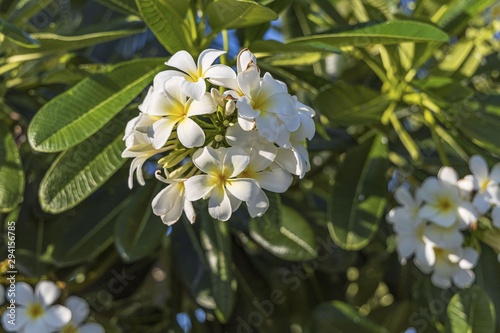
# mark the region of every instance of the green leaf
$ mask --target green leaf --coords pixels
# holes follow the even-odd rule
[[[373,22],[365,23],[352,26],[345,30],[334,33],[312,35],[293,39],[288,42],[291,44],[298,44],[311,45],[326,44],[337,47],[348,46],[363,46],[375,44],[398,44],[404,42],[414,42],[418,43],[438,41],[439,42],[448,42],[448,35],[438,28],[430,24],[418,21],[402,20],[396,20],[381,23]]]
[[[333,53],[339,53],[342,51],[338,48],[323,44],[315,45],[286,44],[277,41],[271,40],[258,40],[252,44],[249,48],[257,57],[268,55],[279,54],[286,54],[290,53],[295,54],[322,53],[328,54]]]
[[[446,10],[443,15],[441,15],[437,23],[440,26],[451,35],[459,34],[462,30],[468,26],[469,19],[484,11],[488,7],[492,5],[497,0],[453,0],[443,6]]]
[[[281,204],[280,196],[276,194],[267,193],[269,200],[269,209],[262,217],[251,219],[249,223],[250,236],[259,244],[274,255],[285,260],[296,261],[301,261],[313,259],[317,256],[315,234],[305,219],[294,210]]]
[[[153,58],[151,59],[141,59],[125,62],[111,67],[108,73],[93,75],[83,80],[71,89],[48,102],[35,116],[30,124],[28,131],[28,139],[34,150],[45,152],[57,152],[73,147],[95,133],[137,96],[151,81],[154,76],[163,66],[161,59]]]
[[[98,0],[96,1],[112,9],[125,14],[130,14],[134,15],[139,16],[139,13],[135,0]]]
[[[208,17],[209,24],[214,31],[220,31],[224,29],[238,29],[260,24],[278,19],[278,15],[271,9],[251,1],[237,0],[218,0],[209,4],[206,10]]]
[[[40,44],[37,40],[24,31],[18,28],[11,23],[7,22],[0,18],[0,33],[8,38],[13,42],[17,44],[26,48],[39,48]]]
[[[19,151],[8,127],[0,123],[0,212],[6,212],[10,211],[23,201],[23,195],[25,183],[25,178]]]
[[[483,243],[481,248],[480,255],[477,266],[474,270],[476,274],[476,284],[481,287],[484,291],[491,299],[497,314],[500,307],[500,265],[494,264],[497,260],[497,253]],[[485,230],[485,234],[489,234],[490,244],[498,248],[500,244],[498,241],[500,234],[498,229],[496,233],[491,230]],[[500,316],[496,315],[496,327],[500,329]]]
[[[233,269],[233,265],[231,249],[231,236],[229,227],[227,222],[219,221],[210,217],[205,207],[199,215],[201,221],[200,240],[201,245],[204,251],[211,275],[212,293],[217,307],[215,313],[220,322],[225,323],[229,320],[233,311],[235,304],[235,298],[236,282]]]
[[[45,175],[40,185],[39,197],[41,206],[44,211],[52,213],[59,213],[74,207],[94,192],[101,186],[127,161],[122,158],[121,154],[125,147],[122,139],[125,126],[133,110],[129,110],[114,118],[110,124],[80,144],[58,156]]]
[[[9,62],[21,62],[40,58],[51,54],[62,53],[69,51],[83,48],[97,44],[114,40],[135,34],[140,33],[144,31],[144,24],[136,19],[130,18],[126,20],[119,20],[107,23],[106,28],[98,26],[98,30],[91,27],[92,32],[88,32],[85,34],[70,36],[64,36],[52,33],[34,33],[30,35],[42,45],[37,48],[28,48],[24,47],[16,49],[15,54],[11,56],[6,60]]]
[[[53,244],[53,251],[51,255],[53,263],[60,267],[66,267],[71,266],[85,262],[90,262],[105,250],[112,245],[114,236],[113,232],[117,215],[126,207],[130,204],[130,193],[126,183],[122,181],[124,175],[120,174],[113,178],[117,185],[104,188],[75,209],[71,217],[63,215],[58,220],[51,222],[60,231],[57,239]]]
[[[467,333],[471,332],[490,333],[496,332],[495,327],[495,309],[489,296],[477,285],[464,290],[462,290],[453,296],[447,308],[448,319],[450,324],[449,327],[448,332],[453,333]]]
[[[340,81],[319,93],[314,101],[314,104],[318,111],[328,117],[333,124],[339,124],[345,126],[367,124],[379,122],[383,113],[389,106],[391,102],[387,97],[372,89],[359,85],[353,86]]]
[[[413,80],[412,85],[425,92],[433,98],[435,102],[445,106],[465,100],[473,96],[472,90],[464,86],[458,81],[448,77],[432,76],[428,78],[420,81],[418,80]]]
[[[387,159],[388,155],[388,147],[383,137],[377,136],[373,139],[368,140],[348,151],[342,164],[336,174],[329,206],[329,217],[328,228],[333,239],[339,246],[347,250],[358,250],[367,245],[378,229],[379,223],[383,215],[386,204],[387,182],[385,175],[388,167]]]
[[[53,0],[39,0],[37,1],[16,1],[15,6],[11,7],[8,14],[8,21],[15,25],[19,26],[23,26],[28,23],[30,19],[45,8],[50,4],[53,3]]]
[[[180,50],[194,51],[189,31],[185,19],[186,12],[189,2],[182,0],[136,0],[136,3],[144,20],[158,40],[165,48],[168,52],[172,54]]]
[[[497,130],[500,126],[500,95],[479,95],[477,98],[449,109],[444,109],[447,113],[447,121],[460,131],[467,138],[479,146],[496,152],[500,152],[500,137]]]
[[[130,204],[117,216],[114,233],[116,247],[122,259],[126,262],[131,262],[139,260],[151,253],[161,244],[161,241],[166,235],[167,226],[161,222],[161,218],[153,214],[151,206],[152,201],[163,184],[160,182],[148,182],[146,186],[138,188],[131,196]]]
[[[375,333],[389,333],[389,331],[359,314],[354,308],[347,304],[339,301],[335,301],[327,303],[323,303],[317,306],[312,312],[309,323],[307,333],[335,333],[352,332]]]

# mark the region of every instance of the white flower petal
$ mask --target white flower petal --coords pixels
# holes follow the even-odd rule
[[[471,270],[467,270],[457,269],[457,270],[453,276],[453,281],[456,286],[460,288],[465,288],[469,286],[473,283],[475,279],[475,275]]]
[[[457,185],[458,179],[458,175],[456,171],[451,167],[443,167],[439,170],[438,175],[438,179],[453,186]]]
[[[174,204],[171,209],[161,216],[162,222],[168,226],[172,225],[177,222],[180,218],[182,214],[184,207],[183,208],[184,201],[185,201],[183,197],[176,197],[175,200]]]
[[[197,66],[199,71],[203,74],[208,70],[217,58],[226,53],[225,51],[222,51],[214,49],[207,49],[203,51],[202,51],[199,56],[197,62]]]
[[[83,299],[79,297],[75,296],[70,296],[65,300],[65,305],[71,312],[71,321],[76,324],[79,325],[84,322],[87,318],[89,314],[89,307],[87,302]]]
[[[219,80],[224,80],[224,82],[228,82],[229,80],[233,81],[232,80],[236,81],[236,74],[233,69],[225,65],[223,65],[217,64],[219,65],[214,65],[209,68],[205,73],[204,71],[204,77],[209,79],[210,82],[216,84],[220,82]]]
[[[267,210],[269,206],[269,201],[264,191],[263,191],[259,188],[258,187],[258,191],[250,201],[246,202],[249,214],[252,218],[255,217],[259,217],[263,215]]]
[[[29,319],[26,313],[26,307],[17,307],[15,311],[15,318],[15,324],[10,320],[14,319],[9,316],[11,313],[9,309],[5,310],[2,315],[2,327],[8,332],[23,332],[22,330],[26,324]]]
[[[413,237],[402,237],[398,236],[397,241],[397,249],[400,260],[403,259],[409,258],[415,251],[417,247],[417,240]]]
[[[214,181],[214,177],[209,175],[198,175],[192,177],[185,181],[185,194],[186,198],[190,201],[196,201],[207,196],[211,192],[215,185]]]
[[[205,173],[209,174],[213,173],[222,168],[221,162],[217,153],[212,147],[204,147],[203,149],[199,149],[194,153],[192,158],[193,162],[196,166],[198,168]]]
[[[441,275],[436,273],[433,273],[431,277],[431,280],[433,284],[437,287],[444,289],[447,289],[451,287],[451,282],[450,277]]]
[[[469,163],[469,167],[473,175],[481,181],[485,180],[489,178],[489,171],[488,166],[486,162],[482,157],[478,155],[475,155],[470,158]]]
[[[192,202],[186,199],[184,201],[184,211],[187,218],[190,222],[192,224],[195,222],[196,218],[196,213],[193,206]]]
[[[259,117],[255,118],[256,123],[258,132],[260,136],[261,136],[270,142],[275,142],[278,137],[279,131],[279,124],[275,116],[269,113],[265,114],[261,114]]]
[[[90,323],[85,323],[85,324],[79,327],[79,333],[105,333],[105,331],[103,327],[100,324],[92,322],[88,322]]]
[[[167,214],[175,205],[179,205],[179,201],[183,199],[184,193],[184,185],[180,182],[175,182],[162,190],[153,198],[152,203],[152,208],[155,215],[161,216]]]
[[[156,122],[152,125],[151,129],[152,141],[152,145],[155,149],[159,149],[163,147],[170,137],[172,131],[177,121],[169,117],[166,117]]]
[[[242,49],[239,53],[237,57],[237,69],[238,73],[240,73],[244,71],[250,66],[257,64],[257,60],[253,53],[252,53],[247,49]]]
[[[500,163],[498,163],[494,165],[490,173],[490,179],[494,181],[498,184],[500,184]]]
[[[223,187],[219,186],[214,188],[209,199],[208,208],[209,214],[215,219],[222,221],[228,221],[232,214],[232,209],[231,205],[230,200]]]
[[[258,185],[256,184],[254,180],[250,179],[240,178],[241,179],[236,179],[226,182],[226,190],[232,195],[236,198],[242,201],[250,201],[252,197],[256,194]]]
[[[187,51],[182,50],[175,53],[166,63],[166,65],[179,69],[192,76],[197,74],[198,70],[193,58]]]
[[[22,332],[21,330],[22,333],[29,332],[37,333],[40,332],[40,333],[45,332],[51,332],[55,329],[60,329],[63,325],[56,327],[49,326],[44,320],[47,317],[45,316],[35,320],[28,320],[24,326]]]
[[[209,93],[205,93],[199,101],[195,100],[192,101],[187,111],[187,116],[189,117],[193,116],[200,115],[210,114],[215,112],[217,108],[217,105],[215,101],[211,96]]]
[[[41,302],[45,306],[53,304],[59,297],[61,292],[59,288],[54,282],[50,281],[39,281],[35,288],[35,298]]]
[[[260,74],[257,70],[249,68],[251,69],[246,70],[243,72],[238,74],[237,78],[238,84],[240,88],[244,95],[252,99],[258,96],[260,88]]]
[[[500,228],[500,206],[495,206],[492,211],[491,213],[492,221],[495,227]]]
[[[292,183],[293,179],[292,175],[288,172],[280,168],[276,168],[272,170],[259,173],[254,177],[258,182],[261,188],[272,192],[279,193],[283,193],[289,188]]]
[[[409,206],[411,207],[415,205],[414,199],[410,192],[405,187],[401,186],[395,191],[394,196],[397,202],[402,205],[405,206]]]
[[[491,206],[490,202],[486,200],[485,193],[476,193],[472,202],[474,206],[478,211],[480,214],[484,214],[489,210]]]
[[[203,145],[205,141],[205,133],[198,124],[188,117],[179,122],[177,129],[177,134],[178,138],[182,145],[188,148],[199,147]]]
[[[420,189],[420,194],[423,200],[427,202],[435,202],[436,200],[436,195],[441,192],[442,186],[440,182],[437,178],[433,177],[428,177],[422,184],[421,188]]]
[[[463,269],[471,269],[475,267],[479,258],[479,254],[475,249],[468,247],[469,248],[464,248],[462,252],[462,257],[460,261],[459,262],[459,267]]]
[[[247,119],[240,117],[238,117],[238,125],[245,131],[251,131],[253,130],[255,126],[255,122],[252,120]],[[243,145],[245,143],[244,141]]]
[[[422,265],[425,267],[429,268],[433,267],[436,262],[436,258],[435,254],[434,249],[431,244],[427,243],[426,243],[422,246],[418,246],[416,251],[415,254],[416,258],[420,263]]]
[[[7,300],[15,299],[17,305],[27,306],[28,305],[33,302],[34,302],[34,294],[33,290],[30,285],[25,282],[16,282],[15,285],[16,292],[15,293],[7,293]],[[13,294],[14,298],[10,296]]]
[[[205,94],[206,92],[206,83],[204,79],[200,77],[197,81],[193,82],[192,82],[188,80],[183,81],[181,85],[182,92],[186,94],[186,95],[195,99],[196,100],[201,100]]]
[[[247,167],[250,161],[250,157],[242,148],[236,147],[232,147],[228,149],[223,161],[223,173],[226,177],[231,178],[235,177],[242,173]]]
[[[276,157],[277,151],[276,147],[273,145],[267,145],[269,146],[254,148],[252,149],[250,155],[250,161],[248,167],[251,171],[256,172],[262,171],[271,165]]]
[[[61,305],[54,305],[47,309],[44,316],[42,317],[44,322],[50,327],[54,329],[60,328],[66,324],[71,320],[72,315],[71,311],[67,308]]]
[[[474,207],[471,203],[466,201],[462,201],[459,206],[458,209],[458,215],[461,221],[463,221],[466,225],[470,226],[472,224],[476,222],[479,217]]]
[[[260,115],[260,111],[259,110],[255,110],[252,104],[252,102],[250,98],[246,96],[242,96],[237,102],[236,105],[238,110],[238,114],[239,116],[248,120],[254,119]],[[243,126],[241,127],[245,129]]]
[[[154,90],[163,91],[165,86],[166,82],[175,77],[180,77],[186,79],[190,76],[182,72],[174,70],[167,70],[159,73],[154,77],[153,86],[154,86]]]

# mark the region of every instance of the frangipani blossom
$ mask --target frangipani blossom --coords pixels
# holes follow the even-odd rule
[[[255,180],[246,178],[237,178],[246,168],[250,162],[250,158],[244,150],[238,147],[224,148],[219,148],[216,150],[210,147],[206,147],[195,152],[193,159],[194,164],[205,174],[194,176],[185,181],[186,198],[191,201],[195,201],[204,198],[209,198],[208,209],[211,216],[216,219],[223,221],[227,221],[231,215],[240,205],[242,201],[246,202],[256,214],[263,214],[267,207],[258,208],[259,202],[255,202],[254,199],[260,190],[259,186]]]
[[[15,284],[16,293],[14,298],[16,302],[16,316],[15,325],[10,322],[9,311],[5,311],[2,317],[2,325],[7,332],[52,332],[59,329],[69,322],[71,318],[71,311],[67,308],[61,305],[51,305],[60,297],[60,289],[52,281],[41,281],[36,285],[34,293],[30,285],[24,282],[19,282]],[[8,299],[11,299],[8,294]]]
[[[451,250],[447,250],[439,248],[434,248],[435,262],[431,265],[417,261],[414,261],[421,270],[428,273],[432,272],[431,280],[433,284],[441,288],[450,288],[453,282],[458,288],[465,288],[472,284],[475,278],[474,272],[472,270],[477,263],[478,257],[477,251],[472,248],[459,248]]]
[[[174,77],[166,82],[164,91],[159,91],[155,89],[150,92],[151,96],[148,100],[149,104],[143,107],[148,115],[160,117],[160,119],[154,122],[149,128],[148,135],[154,148],[158,149],[162,148],[170,137],[175,126],[177,125],[176,135],[183,146],[189,148],[202,146],[205,141],[205,134],[203,130],[191,117],[209,114],[215,112],[217,107],[216,103],[208,92],[206,93],[197,100],[190,98],[180,90],[179,86],[182,79],[178,77]]]
[[[188,220],[192,223],[195,223],[196,215],[192,202],[186,199],[185,192],[185,179],[169,179],[163,178],[157,171],[156,178],[169,185],[158,193],[152,201],[152,208],[155,215],[160,216],[164,224],[171,225],[178,221],[184,211]]]
[[[469,167],[472,173],[472,174],[465,177],[462,181],[463,186],[465,186],[477,192],[473,200],[473,204],[481,214],[486,213],[490,208],[492,204],[500,204],[500,163],[497,163],[490,172],[486,161],[480,155],[473,155],[469,161]]]
[[[450,227],[458,221],[459,224],[468,226],[475,222],[478,217],[472,204],[461,199],[459,189],[456,185],[458,181],[458,176],[455,170],[449,167],[442,167],[438,175],[438,178],[432,177],[427,178],[422,185],[421,190],[421,195],[425,202],[424,206],[420,209],[420,217],[443,227]]]
[[[205,79],[230,78],[234,78],[237,76],[230,67],[223,65],[213,65],[214,61],[225,52],[213,49],[207,49],[202,52],[198,58],[197,63],[195,63],[193,57],[187,52],[183,50],[176,52],[165,64],[171,67],[179,69],[181,71],[171,70],[164,71],[156,75],[154,82],[155,89],[161,89],[172,77],[178,77],[182,79],[178,82],[181,92],[185,95],[193,98],[196,100],[201,100],[205,94],[207,89]]]
[[[104,328],[100,324],[93,322],[84,322],[87,318],[89,314],[89,307],[87,302],[81,298],[76,296],[70,296],[65,300],[65,305],[71,312],[71,321],[62,327],[59,333],[105,333]]]

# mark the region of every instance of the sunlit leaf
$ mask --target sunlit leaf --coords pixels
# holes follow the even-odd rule
[[[453,296],[447,308],[448,319],[450,324],[448,332],[457,333],[467,333],[472,332],[491,333],[495,333],[495,309],[489,296],[478,286],[472,286],[471,288],[459,291],[458,293]]]
[[[25,178],[21,159],[18,148],[8,127],[0,123],[0,212],[6,212],[11,210],[17,206],[23,199],[23,195],[25,182]]]
[[[104,128],[80,144],[61,154],[54,162],[45,175],[40,185],[40,204],[45,211],[53,213],[59,213],[74,207],[94,192],[110,178],[126,161],[120,156],[125,147],[122,137],[126,123],[131,117],[131,111],[123,113],[116,117]]]
[[[210,26],[213,30],[218,31],[225,29],[238,29],[263,23],[278,19],[278,15],[274,11],[267,7],[258,4],[252,1],[240,0],[218,0],[209,4],[206,10]]]
[[[249,224],[250,234],[253,239],[268,251],[280,258],[293,261],[299,261],[312,259],[317,256],[316,247],[316,242],[313,231],[306,221],[301,215],[291,208],[281,204],[279,195],[268,193],[270,204],[268,211],[262,217],[251,219]]]
[[[365,23],[351,26],[347,29],[333,33],[319,34],[296,38],[289,41],[292,44],[310,45],[314,46],[318,44],[326,44],[337,47],[348,46],[363,46],[375,44],[397,44],[403,42],[434,42],[432,41],[444,42],[448,42],[448,35],[438,28],[430,24],[418,21],[400,20],[396,20],[380,23]]]
[[[24,31],[18,28],[11,23],[7,22],[0,18],[0,34],[5,36],[15,43],[26,48],[40,48],[40,43],[36,39]]]
[[[151,82],[154,75],[164,66],[161,59],[155,58],[151,59],[141,59],[125,62],[112,67],[107,73],[93,75],[83,80],[71,89],[48,102],[35,116],[30,124],[28,132],[28,139],[34,150],[46,152],[58,152],[72,147],[81,142],[96,132],[129,103]]]

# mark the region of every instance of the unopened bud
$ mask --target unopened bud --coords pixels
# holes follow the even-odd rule
[[[235,102],[232,100],[228,100],[225,106],[225,115],[229,116],[230,115],[234,113],[235,109]]]
[[[223,135],[217,134],[214,139],[216,142],[220,142],[224,140],[224,137],[222,136]]]
[[[224,100],[218,89],[212,88],[210,92],[210,93],[212,97],[220,107],[224,107]]]

